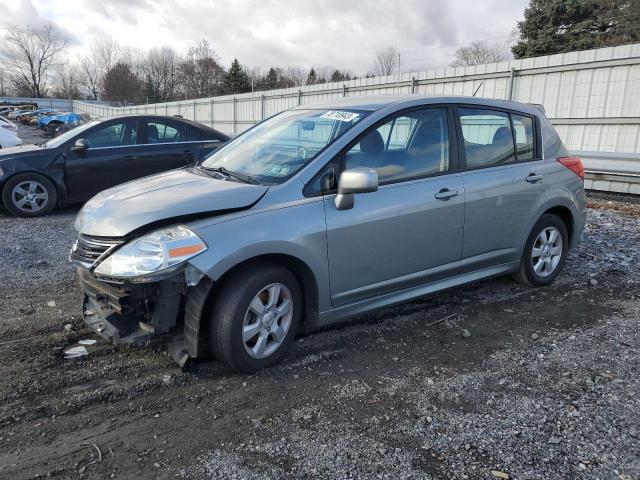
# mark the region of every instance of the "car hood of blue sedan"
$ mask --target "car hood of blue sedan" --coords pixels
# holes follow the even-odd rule
[[[155,226],[185,222],[198,217],[247,208],[256,203],[268,190],[267,186],[241,183],[214,178],[193,169],[171,171],[132,181],[101,192],[88,201],[79,212],[74,225],[81,234],[103,237],[122,237]]]

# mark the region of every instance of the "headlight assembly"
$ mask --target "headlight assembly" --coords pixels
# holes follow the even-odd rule
[[[184,226],[175,226],[162,229],[129,242],[102,261],[95,269],[95,273],[99,276],[136,281],[143,281],[171,275],[180,269],[185,261],[207,250],[207,245],[190,229]]]

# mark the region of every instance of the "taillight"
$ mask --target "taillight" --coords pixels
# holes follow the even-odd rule
[[[573,172],[583,180],[584,180],[584,167],[580,158],[576,157],[559,157],[557,160],[564,166]]]

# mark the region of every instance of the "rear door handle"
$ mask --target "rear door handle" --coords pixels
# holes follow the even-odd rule
[[[538,175],[534,173],[530,173],[526,178],[526,181],[530,183],[535,183],[543,179],[543,177],[542,175]]]
[[[456,190],[450,190],[446,188],[444,188],[435,194],[435,198],[441,200],[447,200],[458,195],[458,191]]]
[[[138,159],[136,158],[138,157],[131,155],[127,155],[129,156],[125,156],[124,158],[126,161],[130,161]]]

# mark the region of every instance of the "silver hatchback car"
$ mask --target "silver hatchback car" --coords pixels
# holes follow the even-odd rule
[[[75,222],[79,235],[71,253],[85,294],[83,313],[85,322],[100,335],[118,344],[164,340],[178,363],[211,354],[237,370],[252,372],[281,360],[298,333],[338,322],[360,313],[480,279],[507,274],[530,286],[548,285],[559,275],[568,251],[580,240],[586,217],[582,162],[570,156],[540,107],[501,100],[434,96],[367,96],[293,108],[260,123],[209,156],[198,166],[172,171],[126,183],[98,194],[81,209]]]

